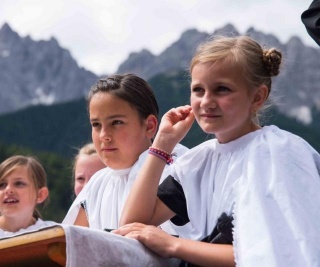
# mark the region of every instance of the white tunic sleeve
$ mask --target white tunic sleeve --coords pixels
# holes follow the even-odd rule
[[[234,240],[234,246],[237,266],[253,267],[286,266],[320,266],[320,176],[320,156],[309,144],[299,137],[271,126],[267,132],[256,137],[245,153],[243,169],[238,185],[238,195],[234,215],[235,219]]]

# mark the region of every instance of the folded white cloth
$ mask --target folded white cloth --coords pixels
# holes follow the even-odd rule
[[[120,267],[133,266],[150,266],[154,267],[169,266],[178,266],[179,262],[177,259],[169,258],[164,258],[154,253],[137,240],[125,237],[104,231],[92,229],[84,227],[68,225],[62,225],[65,231],[66,239],[67,267],[86,267],[91,266],[95,267],[114,266]]]

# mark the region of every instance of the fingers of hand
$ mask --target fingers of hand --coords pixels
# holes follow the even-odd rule
[[[191,107],[188,105],[185,106],[177,107],[170,110],[166,114],[169,119],[173,122],[178,122],[182,120],[184,120],[189,116],[191,111]]]
[[[121,227],[117,229],[112,231],[112,233],[113,233],[125,236],[129,233],[133,231],[136,231],[141,229],[146,226],[145,225],[140,223],[130,223],[132,224],[128,224],[124,225]]]

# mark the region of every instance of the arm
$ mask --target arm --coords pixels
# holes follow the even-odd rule
[[[174,237],[153,226],[149,226],[138,223],[126,225],[114,231],[115,233],[136,239],[158,254],[164,257],[172,257],[181,259],[187,262],[193,263],[202,266],[235,266],[233,247],[230,245],[214,244]]]
[[[79,210],[79,212],[76,219],[74,223],[74,225],[85,226],[85,227],[89,227],[89,222],[88,222],[86,214],[84,209],[81,207]]]
[[[148,224],[158,225],[174,216],[173,212],[157,198],[157,191],[162,173],[166,163],[161,159],[153,155],[148,155],[146,161],[141,169],[125,204],[120,221],[120,226],[132,222],[142,222]],[[163,116],[158,133],[153,143],[153,147],[156,147],[169,153],[171,153],[178,142],[181,141],[191,127],[194,120],[194,116],[189,105],[173,109],[172,109]]]

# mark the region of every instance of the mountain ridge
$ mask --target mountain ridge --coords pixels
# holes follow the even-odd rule
[[[2,72],[0,72],[0,114],[12,112],[31,105],[60,103],[85,97],[89,89],[99,76],[79,66],[68,50],[60,47],[58,42],[54,37],[47,41],[33,41],[29,36],[22,38],[5,23],[0,30],[0,65]],[[265,34],[250,27],[245,33],[258,41],[262,46],[275,47],[282,51],[284,55],[284,64],[279,76],[274,78],[271,96],[280,100],[275,103],[281,113],[296,118],[305,124],[310,124],[312,120],[311,110],[314,108],[320,111],[320,60],[320,49],[315,48],[304,45],[300,38],[293,36],[285,44],[281,43],[277,37],[271,34]],[[198,44],[211,36],[220,35],[238,36],[239,32],[232,24],[228,24],[223,27],[215,30],[211,33],[203,32],[193,29],[187,30],[181,34],[180,38],[165,49],[157,57],[145,48],[139,52],[131,52],[125,61],[119,65],[117,73],[133,72],[147,80],[158,74],[183,70],[187,70],[193,54]]]

